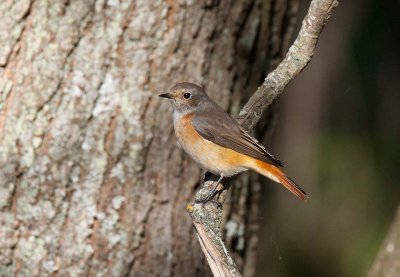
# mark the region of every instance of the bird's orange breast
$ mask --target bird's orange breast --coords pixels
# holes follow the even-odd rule
[[[231,149],[220,146],[200,136],[196,131],[193,126],[192,120],[194,115],[192,114],[187,114],[175,118],[174,122],[175,132],[179,142],[182,147],[200,166],[209,171],[216,174],[222,174],[227,177],[234,175],[251,167],[254,159],[239,153]]]

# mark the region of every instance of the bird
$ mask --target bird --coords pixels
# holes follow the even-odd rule
[[[238,122],[208,96],[203,88],[197,84],[186,82],[173,84],[166,92],[159,95],[160,97],[169,99],[172,103],[173,111],[173,121],[175,134],[179,143],[183,149],[200,167],[214,174],[220,176],[213,192],[224,177],[230,177],[245,171],[250,170],[254,171],[282,185],[291,192],[302,200],[306,200],[308,197],[305,191],[285,174],[281,169],[283,166],[282,162],[276,158],[261,144],[246,131],[242,128]]]

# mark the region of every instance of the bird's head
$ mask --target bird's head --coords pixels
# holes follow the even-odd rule
[[[170,99],[172,103],[175,110],[182,112],[189,112],[201,105],[205,101],[209,99],[203,88],[193,83],[184,82],[182,83],[178,83],[174,85],[165,93],[158,95],[161,97]]]

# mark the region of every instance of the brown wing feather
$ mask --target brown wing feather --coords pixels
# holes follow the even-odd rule
[[[198,110],[192,120],[193,125],[197,133],[205,139],[213,142],[223,147],[231,149],[242,154],[250,156],[254,158],[276,166],[283,166],[283,164],[266,150],[265,147],[259,144],[257,140],[253,138],[244,130],[240,126],[234,119],[221,108],[214,103],[212,107],[207,107]]]

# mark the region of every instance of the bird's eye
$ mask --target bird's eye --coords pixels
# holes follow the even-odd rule
[[[191,98],[191,94],[189,93],[184,93],[184,95],[183,95],[185,99],[190,99]]]

